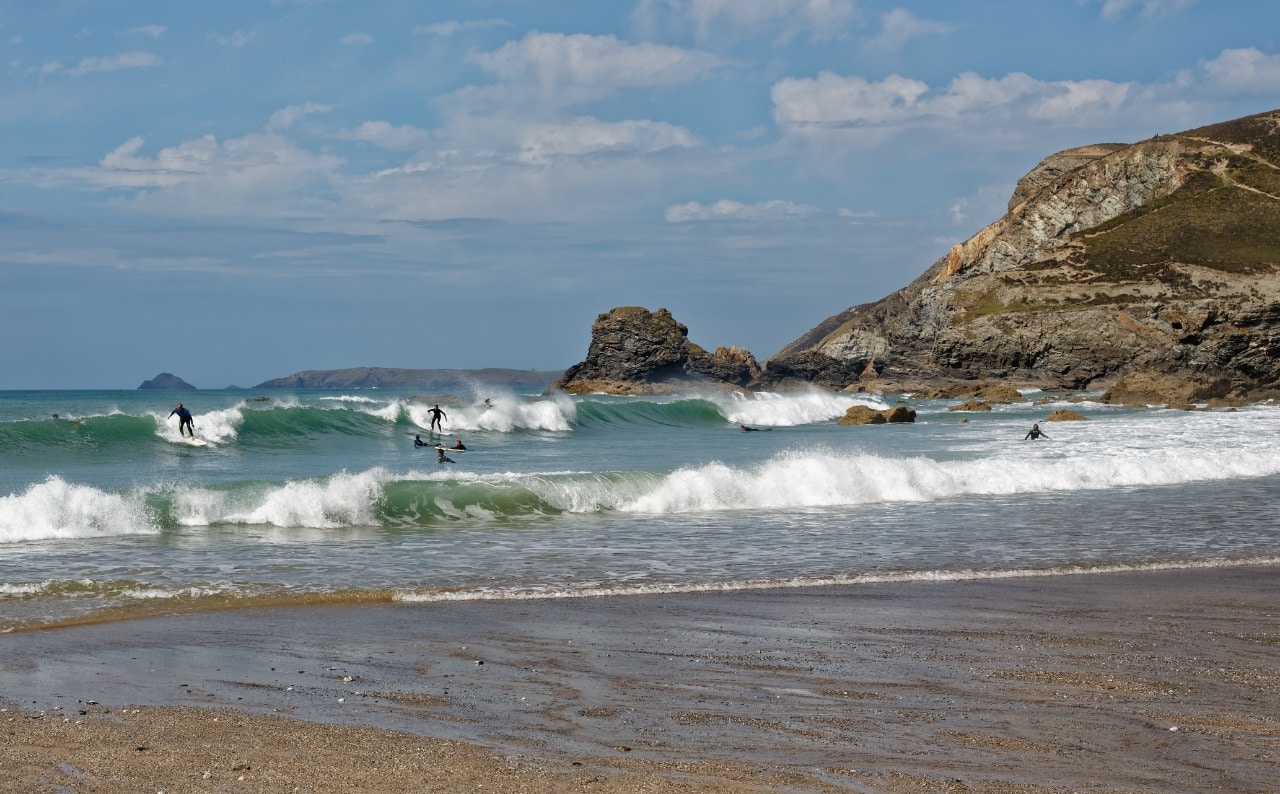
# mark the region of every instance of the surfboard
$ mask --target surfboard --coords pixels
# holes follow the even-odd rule
[[[200,438],[182,437],[182,442],[192,446],[201,447],[207,446],[207,442]]]
[[[435,446],[434,449],[438,450],[442,450],[446,452],[465,452],[469,450],[464,449],[452,448],[454,447]]]

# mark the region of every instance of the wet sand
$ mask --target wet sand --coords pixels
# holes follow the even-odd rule
[[[577,600],[259,609],[165,617],[0,636],[0,725],[5,726],[0,790],[77,792],[282,791],[907,791],[986,792],[1280,790],[1280,568],[1249,567],[937,583],[914,583]]]

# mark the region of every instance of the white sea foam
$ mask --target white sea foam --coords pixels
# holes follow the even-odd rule
[[[736,424],[788,427],[829,421],[842,416],[854,405],[864,405],[877,410],[885,410],[890,406],[871,395],[848,395],[812,389],[805,391],[785,394],[765,393],[750,395],[738,392],[714,395],[707,398],[716,403],[727,420]]]
[[[186,487],[178,488],[174,495],[174,518],[180,524],[186,526],[208,526],[222,523],[316,528],[323,529],[350,526],[369,526],[375,524],[374,507],[381,497],[383,483],[390,479],[384,470],[375,469],[356,474],[341,473],[320,481],[300,480],[262,490],[228,492]]]
[[[1047,491],[1087,490],[1146,485],[1164,485],[1280,474],[1280,454],[1270,449],[1191,454],[1171,449],[1152,451],[1135,450],[1095,457],[997,457],[979,460],[958,461],[841,454],[819,451],[783,454],[756,468],[739,468],[718,463],[678,470],[665,477],[659,486],[618,507],[621,511],[663,514],[744,509],[748,510],[838,506],[891,502],[922,502],[974,495],[1006,495]]]
[[[443,431],[445,435],[478,430],[502,432],[512,432],[518,430],[569,431],[576,416],[576,407],[571,398],[559,395],[528,401],[508,391],[491,394],[488,405],[483,402],[462,406],[444,406],[447,416],[443,422]],[[430,406],[411,404],[407,408],[411,421],[423,428],[430,428]]]
[[[0,543],[155,533],[160,531],[148,517],[141,497],[126,497],[105,492],[89,486],[71,484],[56,476],[52,476],[43,482],[29,486],[23,493],[0,497]]]
[[[198,413],[193,412],[193,423],[197,437],[211,443],[219,443],[231,441],[238,437],[240,427],[244,420],[243,409],[239,406],[233,406],[228,408]],[[157,423],[157,435],[166,440],[174,443],[182,441],[179,429],[177,417],[161,412],[151,414]]]

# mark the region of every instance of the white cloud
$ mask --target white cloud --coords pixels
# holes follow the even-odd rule
[[[50,61],[38,69],[41,75],[50,75],[64,73],[75,78],[93,73],[117,71],[138,68],[149,68],[159,66],[162,62],[161,58],[155,54],[143,52],[131,52],[117,55],[82,59],[76,66],[68,68],[59,61]]]
[[[216,35],[212,37],[215,42],[222,45],[237,49],[246,46],[257,39],[257,34],[249,31],[237,31],[228,36],[222,36]]]
[[[496,18],[460,21],[454,20],[430,24],[419,25],[414,28],[414,33],[424,35],[433,35],[447,37],[460,33],[497,27],[506,27],[512,25],[508,21]]]
[[[1195,4],[1196,0],[1102,0],[1102,6],[1101,15],[1102,19],[1109,21],[1115,20],[1133,8],[1138,8],[1142,17],[1148,19],[1156,19],[1174,16]]]
[[[1267,55],[1254,48],[1224,50],[1216,59],[1203,64],[1204,71],[1211,84],[1222,90],[1239,93],[1274,93],[1280,85],[1280,55]]]
[[[374,43],[375,39],[369,34],[362,32],[353,32],[344,36],[340,39],[340,43],[346,46],[368,45]]]
[[[815,215],[821,213],[816,207],[779,200],[762,201],[750,204],[728,199],[722,199],[707,206],[695,201],[669,207],[665,213],[665,219],[670,222],[679,223],[698,221],[775,221]]]
[[[144,138],[133,137],[104,156],[96,169],[63,169],[48,174],[48,183],[71,181],[94,188],[129,190],[135,202],[159,212],[195,212],[213,214],[298,214],[300,202],[280,200],[295,195],[302,186],[328,183],[343,161],[330,155],[316,155],[275,134],[256,133],[219,142],[212,134],[164,148],[151,157],[143,154]]]
[[[877,125],[897,122],[925,112],[919,105],[919,100],[929,89],[925,83],[893,74],[878,82],[871,82],[857,76],[846,77],[823,71],[817,78],[785,79],[774,85],[772,93],[775,120],[783,127],[818,126]]]
[[[718,57],[695,50],[651,43],[630,44],[612,36],[571,35],[531,32],[519,41],[509,42],[496,51],[471,55],[471,59],[487,71],[506,81],[539,86],[544,99],[569,103],[594,100],[610,95],[620,88],[670,86],[684,84],[704,77],[723,64]]]
[[[955,30],[956,26],[946,23],[922,19],[905,9],[897,8],[883,14],[881,18],[882,26],[881,31],[867,43],[870,48],[881,51],[896,51],[912,39],[930,35],[937,36],[948,35]]]
[[[379,120],[363,122],[353,131],[342,137],[365,142],[389,151],[412,151],[426,142],[429,137],[428,131],[409,125],[394,125],[386,121]]]
[[[696,40],[704,42],[722,38],[737,39],[765,35],[780,43],[789,41],[800,35],[807,35],[815,41],[838,39],[846,35],[855,17],[856,7],[853,0],[641,0],[632,16],[643,27],[654,28],[690,27]]]
[[[156,39],[161,39],[167,30],[165,26],[156,24],[148,25],[129,28],[116,35],[141,35]]]
[[[1121,108],[1130,96],[1132,84],[1099,80],[1042,82],[1019,72],[994,80],[969,73],[958,76],[946,89],[931,89],[922,81],[891,75],[876,83],[857,76],[840,76],[825,71],[816,78],[787,79],[775,84],[772,93],[775,120],[785,129],[798,130],[809,128],[870,128],[932,123],[939,120],[989,122],[994,112],[1009,117],[1065,124],[1079,124]]]
[[[686,129],[663,122],[640,120],[610,123],[587,117],[582,117],[565,124],[537,125],[526,130],[518,142],[518,160],[526,164],[544,165],[560,158],[612,154],[650,154],[673,148],[691,148],[702,143],[698,137]]]
[[[334,106],[316,103],[306,103],[302,105],[290,105],[274,113],[268,122],[267,129],[273,131],[283,130],[292,126],[299,120],[308,115],[330,113]]]

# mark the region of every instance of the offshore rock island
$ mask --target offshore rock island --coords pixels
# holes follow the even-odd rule
[[[1274,111],[1130,144],[1099,144],[1052,154],[1018,182],[1006,215],[954,247],[906,287],[878,301],[853,307],[823,321],[761,365],[741,348],[720,348],[713,355],[687,340],[687,329],[666,312],[623,307],[597,318],[587,359],[566,371],[554,387],[571,392],[660,393],[694,381],[736,388],[783,390],[813,385],[834,390],[917,391],[952,383],[996,380],[1054,390],[1111,389],[1117,401],[1184,402],[1207,400],[1253,401],[1280,394],[1280,113]]]

